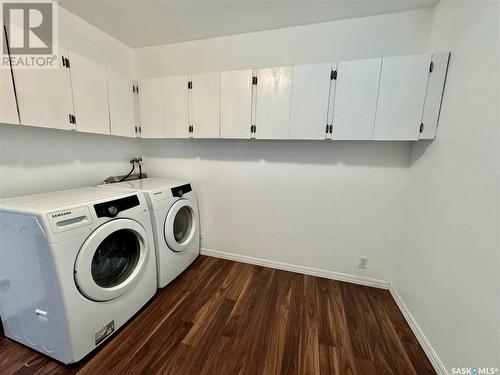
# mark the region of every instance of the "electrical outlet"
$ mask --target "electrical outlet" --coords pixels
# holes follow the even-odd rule
[[[362,256],[359,257],[358,266],[359,268],[363,268],[366,269],[368,264],[368,257]]]

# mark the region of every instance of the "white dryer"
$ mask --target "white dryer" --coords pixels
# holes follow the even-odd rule
[[[128,320],[153,297],[157,289],[156,278],[156,263],[151,222],[147,203],[143,193],[93,187],[0,200],[0,314],[6,336],[67,364],[77,362],[102,343]]]
[[[162,178],[146,178],[118,183],[100,185],[107,188],[112,187],[118,189],[125,189],[144,192],[147,198],[152,218],[157,254],[158,280],[158,287],[163,288],[187,268],[197,257],[200,251],[200,227],[199,212],[197,196],[189,182]]]

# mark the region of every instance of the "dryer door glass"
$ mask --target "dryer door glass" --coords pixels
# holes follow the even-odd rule
[[[193,213],[191,208],[187,206],[184,206],[178,210],[175,216],[173,226],[173,230],[175,241],[180,244],[184,243],[191,233],[193,222]]]
[[[104,239],[98,247],[92,259],[91,270],[92,276],[96,284],[104,288],[111,288],[120,284],[130,276],[137,265],[140,254],[140,244],[136,234],[129,230],[122,229],[112,233]]]
[[[164,235],[166,243],[170,249],[176,252],[180,252],[185,250],[190,247],[197,233],[197,225],[198,217],[196,205],[187,199],[180,199],[172,205],[166,217],[164,225]]]

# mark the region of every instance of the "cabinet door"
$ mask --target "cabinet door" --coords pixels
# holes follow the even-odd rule
[[[422,118],[422,127],[419,135],[419,139],[434,139],[436,136],[436,132],[438,123],[442,100],[449,58],[450,53],[432,54],[432,70],[429,74],[426,96]]]
[[[134,96],[132,79],[131,81],[110,68],[106,68],[109,106],[109,111],[111,134],[116,135],[130,137],[135,137],[134,104]]]
[[[221,72],[221,93],[220,134],[221,138],[242,138],[246,139],[250,138],[251,117],[252,107],[252,70],[241,70],[239,71],[227,71]]]
[[[419,132],[427,84],[430,61],[430,55],[414,55],[407,56],[383,58],[374,132],[374,140],[418,140]]]
[[[70,64],[71,82],[76,120],[76,127],[77,131],[104,134],[110,134],[107,85],[106,82],[106,71],[105,67],[75,53],[70,52]]]
[[[330,85],[330,78],[332,65],[329,63],[320,64],[293,66],[291,101],[291,107],[289,139],[299,139],[318,140],[326,138],[326,131]]]
[[[164,110],[164,134],[166,138],[189,138],[189,116],[188,93],[188,81],[187,76],[171,76],[164,79],[165,87],[163,102]]]
[[[19,124],[19,118],[17,110],[16,97],[15,98],[14,88],[11,71],[10,69],[0,69],[0,123]],[[3,47],[2,51],[7,51],[6,41],[8,36],[5,34],[6,28],[3,28],[2,34],[2,39]]]
[[[381,65],[381,58],[364,60],[344,61],[338,63],[335,98],[333,116],[333,126],[332,139],[337,140],[371,140],[373,136],[373,129],[374,125]]]
[[[14,90],[11,73],[10,69],[0,69],[0,94],[1,98],[0,103],[0,123],[19,124],[19,119],[17,111],[15,95],[14,94]]]
[[[257,71],[258,83],[256,89],[256,104],[255,113],[256,117],[255,124],[256,127],[255,134],[256,139],[288,139],[288,135],[290,120],[290,108],[292,67],[278,67],[280,68],[258,69]]]
[[[192,75],[191,78],[192,85],[190,101],[191,123],[193,127],[193,138],[219,138],[220,102],[220,72],[213,73],[208,73]]]
[[[14,70],[14,75],[19,106],[21,124],[25,125],[34,126],[63,129],[71,129],[75,126],[69,123],[69,115],[74,113],[70,77],[70,70],[62,63],[63,59],[68,57],[67,52],[59,48],[60,59],[58,68],[54,69],[20,69]]]
[[[138,82],[139,92],[138,96],[140,125],[141,130],[140,133],[143,138],[164,138],[163,108],[165,89],[165,85],[164,78],[155,78],[153,79],[143,79]]]

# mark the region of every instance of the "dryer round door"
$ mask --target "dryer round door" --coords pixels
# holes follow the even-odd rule
[[[149,249],[148,237],[144,228],[136,221],[129,219],[117,219],[106,223],[96,229],[85,241],[80,250],[75,263],[75,283],[82,294],[93,301],[107,301],[117,298],[135,286],[141,278],[145,268]]]
[[[194,238],[197,227],[197,214],[194,205],[187,199],[180,199],[173,204],[166,217],[164,227],[164,236],[169,248],[176,252],[180,252],[188,248]]]

